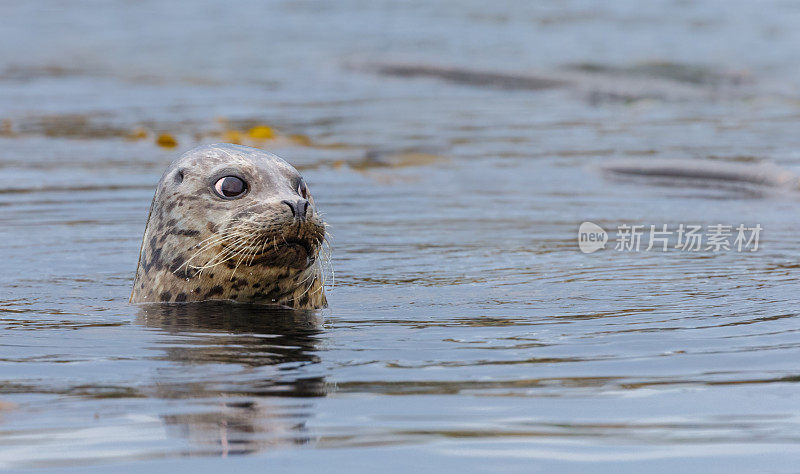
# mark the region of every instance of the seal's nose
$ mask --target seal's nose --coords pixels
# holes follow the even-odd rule
[[[294,217],[299,220],[305,220],[307,215],[308,205],[309,207],[309,201],[305,199],[301,199],[293,202],[288,200],[283,200],[282,203],[286,204],[291,210]]]

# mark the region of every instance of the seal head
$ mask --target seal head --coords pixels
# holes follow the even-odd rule
[[[255,148],[228,144],[215,144],[191,149],[174,161],[161,177],[151,206],[130,301],[136,303],[224,300],[262,304],[280,305],[298,309],[316,309],[327,306],[319,257],[325,237],[325,225],[317,212],[307,186],[299,172],[279,157]]]

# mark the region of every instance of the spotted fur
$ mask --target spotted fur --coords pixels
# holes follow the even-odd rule
[[[242,302],[279,305],[300,309],[314,309],[326,307],[320,255],[325,236],[325,225],[310,199],[306,219],[295,218],[292,208],[283,201],[299,200],[298,186],[302,179],[293,167],[275,155],[253,148],[227,144],[216,144],[193,149],[176,159],[162,175],[152,203],[140,253],[138,266],[130,300],[135,303],[154,302],[189,302],[209,300],[232,300]],[[248,193],[239,199],[223,199],[212,190],[216,180],[227,175],[238,175],[248,183]]]

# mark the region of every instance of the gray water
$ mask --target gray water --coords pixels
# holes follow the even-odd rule
[[[793,2],[706,1],[376,2],[167,2],[6,2],[0,5],[0,179],[0,287],[0,468],[77,467],[123,471],[260,469],[434,471],[493,470],[794,470],[800,457],[797,284],[798,196],[781,190],[611,180],[596,168],[611,159],[694,159],[800,167],[800,5]],[[139,308],[127,302],[150,200],[160,173],[183,149],[230,139],[268,148],[301,169],[331,227],[335,283],[328,290],[329,308],[313,316],[226,306]],[[764,229],[757,252],[619,252],[612,248],[586,255],[577,250],[577,228],[584,220],[603,225],[760,224]],[[250,140],[246,131],[259,124],[276,129],[276,140]],[[158,134],[169,133],[179,144],[171,149],[154,143]],[[542,77],[552,82],[510,81],[520,75]],[[460,71],[460,75],[432,73],[437,67]],[[408,74],[418,64],[426,74]]]

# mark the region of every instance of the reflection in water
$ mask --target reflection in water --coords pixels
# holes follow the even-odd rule
[[[303,366],[317,364],[319,359],[315,352],[322,321],[321,316],[315,312],[219,302],[196,304],[160,304],[142,306],[136,321],[149,328],[161,329],[171,335],[159,349],[164,352],[158,359],[171,362],[175,366],[159,372],[154,382],[155,396],[164,399],[209,399],[194,404],[189,412],[179,409],[175,413],[161,417],[168,427],[201,449],[192,449],[192,453],[225,455],[254,453],[271,447],[308,443],[312,440],[305,432],[305,423],[312,404],[306,402],[288,406],[270,397],[323,397],[327,389],[323,376],[301,377]],[[289,378],[282,374],[291,371]]]

